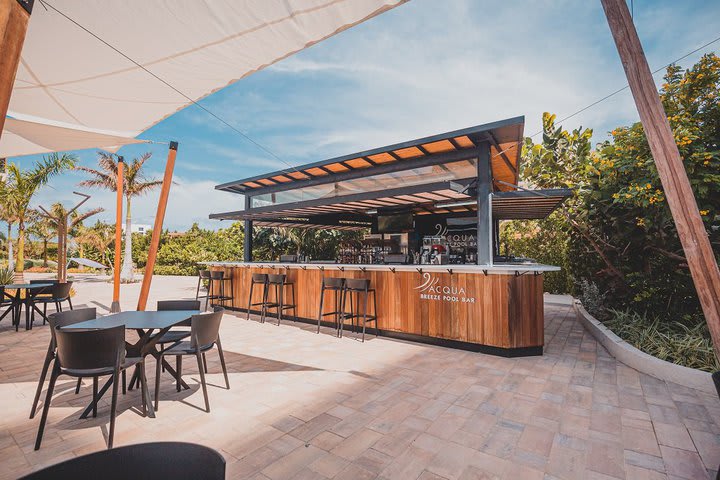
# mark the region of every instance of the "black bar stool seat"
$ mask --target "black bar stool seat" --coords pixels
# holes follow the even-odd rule
[[[293,282],[288,281],[286,274],[268,274],[264,292],[263,309],[262,317],[267,317],[267,310],[275,309],[277,312],[278,326],[280,323],[284,310],[292,309],[294,317],[297,317],[296,303],[294,286]],[[285,303],[285,288],[290,286],[291,292],[291,303]],[[269,301],[269,293],[272,288],[274,295],[274,301]],[[260,321],[264,322],[264,318]]]
[[[339,328],[339,336],[342,337],[344,324],[346,320],[350,320],[355,331],[356,321],[358,327],[362,318],[362,342],[364,342],[366,327],[367,322],[375,322],[375,326],[376,338],[380,332],[377,325],[377,301],[375,288],[371,288],[369,279],[346,278],[344,286],[341,307],[341,320]],[[368,311],[369,298],[372,294],[373,304],[373,311],[370,315]],[[348,296],[350,312],[346,311]]]
[[[322,319],[327,316],[333,316],[336,329],[336,335],[339,335],[340,319],[342,300],[346,279],[341,277],[322,277],[320,301],[318,315],[318,324],[317,333],[319,334]],[[334,293],[334,306],[332,311],[323,313],[325,297],[326,291]]]

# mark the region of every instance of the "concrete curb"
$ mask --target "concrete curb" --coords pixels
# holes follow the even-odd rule
[[[672,382],[686,387],[696,389],[712,395],[717,395],[710,373],[682,366],[662,360],[645,353],[624,341],[587,312],[580,302],[576,300],[574,306],[577,317],[583,325],[608,351],[614,358],[639,371],[664,381]]]

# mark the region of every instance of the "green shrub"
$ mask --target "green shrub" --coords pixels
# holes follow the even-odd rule
[[[14,271],[6,266],[1,268],[0,269],[0,285],[5,285],[13,283],[14,279]]]
[[[606,294],[601,292],[597,284],[586,279],[581,279],[578,283],[578,287],[580,291],[579,299],[586,311],[599,320],[603,320],[607,318],[608,314],[605,305]]]
[[[688,325],[679,321],[671,322],[664,321],[658,318],[649,318],[636,312],[609,309],[608,313],[610,318],[603,323],[621,338],[642,351],[660,359],[684,366],[711,372],[720,370],[720,363],[715,355],[707,326],[704,322]]]

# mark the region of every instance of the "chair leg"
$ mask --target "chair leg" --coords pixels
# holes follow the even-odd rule
[[[218,336],[217,342],[216,342],[220,359],[221,363],[221,365],[227,389],[229,389],[229,383],[226,366],[225,362],[224,355],[221,344],[220,337]]]
[[[47,317],[47,302],[43,302],[43,325],[47,324],[46,323]]]
[[[142,406],[143,416],[147,416],[147,408],[148,396],[147,381],[144,361],[139,364],[140,371],[141,385]]]
[[[176,358],[176,376],[177,374],[176,383],[176,391],[179,392],[181,391],[181,385],[180,381],[182,374],[182,355],[177,355]]]
[[[67,298],[67,299],[69,306],[70,310],[73,310],[73,307],[72,302],[70,297]]]
[[[206,356],[205,352],[203,352],[202,355],[203,365],[204,371],[207,375],[208,372]]]
[[[81,387],[82,382],[82,378],[78,378],[76,386],[75,393],[76,395],[80,393],[79,392]]]
[[[121,375],[122,377],[122,394],[125,395],[126,395],[127,391],[126,378],[126,370],[123,370]]]
[[[199,293],[201,284],[201,278],[198,274],[198,280],[196,292],[196,296],[195,300],[197,301],[199,297]]]
[[[30,420],[34,418],[37,406],[47,374],[50,364],[54,356],[52,352],[48,349],[42,368],[40,377],[36,391],[30,415]]]
[[[114,435],[117,406],[119,371],[117,369],[113,375],[112,395],[111,404],[110,421],[110,425],[108,439],[108,449],[112,449]]]
[[[155,383],[154,400],[155,405],[154,408],[156,412],[158,410],[159,394],[160,387],[161,365],[163,360],[163,356],[161,355],[157,358],[156,369]]]
[[[201,380],[201,383],[205,402],[206,412],[210,413],[210,409],[205,376],[205,374],[202,365],[201,353],[198,349],[196,353],[196,358]]]
[[[54,388],[60,372],[59,364],[56,358],[53,368],[50,379],[42,414],[35,443],[34,450],[39,450],[41,443],[51,401]]]
[[[93,409],[92,414],[93,418],[97,418],[97,405],[98,381],[98,377],[93,377]]]

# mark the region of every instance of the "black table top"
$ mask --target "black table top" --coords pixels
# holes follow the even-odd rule
[[[28,284],[10,284],[4,285],[4,288],[9,290],[26,289],[33,289],[50,287],[54,285],[50,283],[35,283],[31,284],[27,283]]]
[[[126,329],[161,329],[171,327],[201,312],[197,310],[180,310],[176,311],[127,311],[109,315],[69,325],[62,328],[69,329],[98,329],[107,328],[124,325]]]

